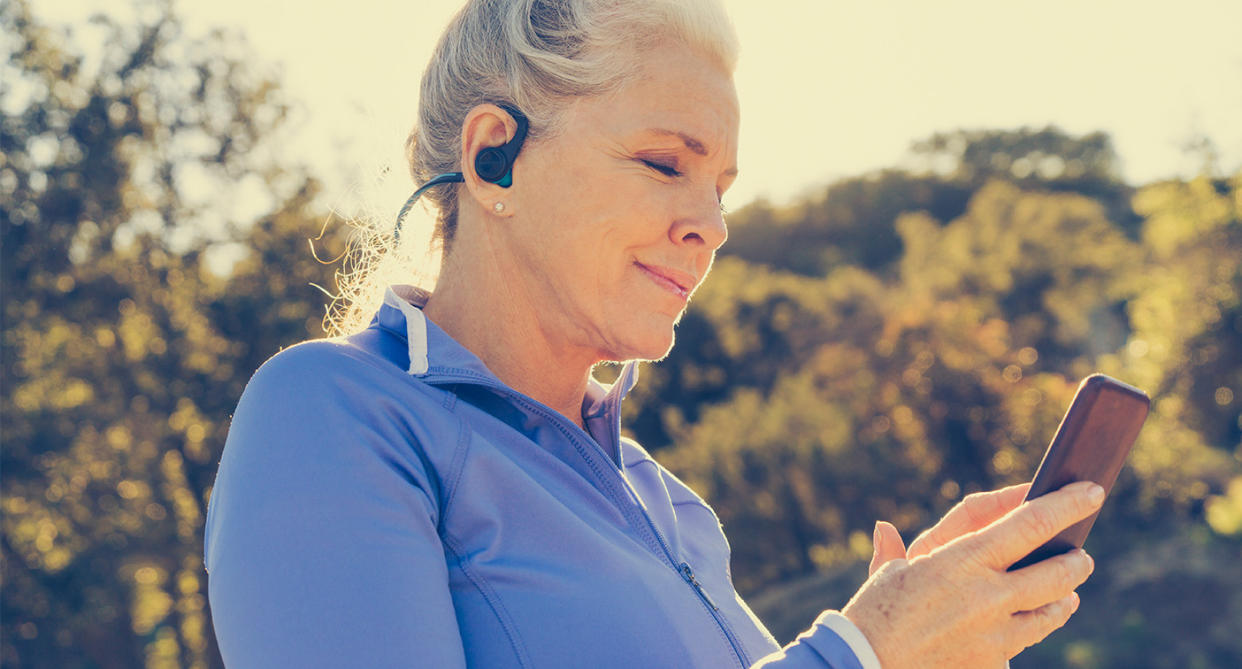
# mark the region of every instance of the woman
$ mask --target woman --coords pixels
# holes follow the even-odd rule
[[[306,343],[279,353],[254,375],[236,411],[211,501],[205,541],[213,619],[223,657],[231,667],[370,667],[995,667],[1062,624],[1078,604],[1073,590],[1090,572],[1090,559],[1079,551],[1008,574],[1005,567],[1099,506],[1084,485],[1018,507],[1022,486],[969,498],[906,551],[892,526],[880,526],[872,577],[842,612],[827,611],[783,651],[733,590],[726,539],[711,508],[633,442],[620,437],[619,405],[637,377],[631,361],[611,388],[595,383],[589,372],[597,362],[661,358],[673,344],[674,327],[727,235],[719,200],[734,178],[739,113],[731,76],[736,51],[730,26],[716,3],[678,0],[473,0],[451,22],[423,78],[419,126],[411,137],[413,174],[424,185],[443,172],[462,172],[427,194],[437,204],[445,255],[434,293],[392,286],[369,327],[350,336]]]

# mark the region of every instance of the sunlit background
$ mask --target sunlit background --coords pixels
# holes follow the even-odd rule
[[[1233,0],[1187,0],[1180,3],[1054,0],[1003,2],[988,0],[913,1],[726,0],[743,48],[736,79],[743,110],[740,150],[741,174],[726,201],[734,209],[760,196],[780,202],[834,179],[902,163],[912,142],[955,128],[1059,127],[1070,133],[1109,132],[1120,156],[1123,175],[1132,184],[1197,173],[1201,156],[1185,149],[1209,137],[1226,172],[1242,164],[1242,4]],[[331,184],[325,196],[350,205],[359,186],[382,208],[398,209],[407,185],[400,152],[417,107],[417,84],[437,37],[460,3],[453,0],[356,0],[349,2],[193,0],[177,5],[191,34],[226,27],[243,31],[263,67],[275,68],[298,111],[289,135],[276,150],[309,163]],[[34,0],[41,15],[69,22],[101,10],[127,21],[135,10],[118,0]],[[402,179],[376,194],[369,178],[383,164],[397,165]]]
[[[909,539],[968,492],[1028,480],[1080,377],[1102,370],[1150,391],[1154,409],[1088,545],[1098,564],[1071,624],[1014,660],[1014,668],[1242,667],[1242,39],[1242,3],[1231,0],[1177,2],[800,2],[728,0],[744,48],[736,78],[742,104],[741,177],[726,198],[731,239],[678,329],[678,345],[666,361],[647,366],[625,409],[625,428],[714,505],[731,540],[734,583],[780,640],[790,640],[824,608],[841,606],[864,579],[874,520],[891,520]],[[279,349],[324,333],[325,293],[335,291],[352,218],[371,218],[386,226],[410,191],[400,151],[414,113],[417,78],[456,2],[377,2],[9,0],[0,3],[0,272],[3,306],[0,501],[3,518],[0,663],[7,667],[218,667],[201,554],[203,521],[231,412],[252,371]]]

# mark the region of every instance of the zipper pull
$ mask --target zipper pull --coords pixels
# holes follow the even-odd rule
[[[688,562],[684,562],[680,564],[680,569],[685,580],[694,587],[702,599],[715,611],[720,612],[718,608],[702,586],[695,577],[692,569]]]

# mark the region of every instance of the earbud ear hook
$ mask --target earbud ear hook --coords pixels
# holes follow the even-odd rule
[[[512,185],[512,167],[527,135],[529,122],[525,115],[515,108],[506,104],[496,104],[515,120],[517,127],[513,138],[500,147],[488,147],[483,149],[476,155],[474,166],[476,174],[483,180],[507,188]],[[464,175],[461,171],[437,175],[418,188],[407,200],[399,212],[394,231],[394,242],[399,240],[401,227],[404,217],[423,193],[431,187],[447,183],[458,183],[464,181]]]
[[[490,147],[483,149],[475,156],[475,170],[479,177],[485,181],[497,184],[504,188],[510,187],[512,183],[512,167],[528,132],[528,121],[524,115],[515,108],[503,104],[499,106],[513,117],[517,125],[513,138],[500,147]]]

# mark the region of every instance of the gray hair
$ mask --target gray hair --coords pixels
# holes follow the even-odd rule
[[[530,141],[555,132],[565,98],[596,96],[616,89],[637,70],[640,54],[661,40],[676,39],[715,59],[731,73],[737,58],[737,41],[732,25],[718,0],[470,0],[453,19],[437,46],[422,79],[419,118],[405,145],[413,181],[419,186],[438,174],[462,170],[460,150],[462,125],[469,110],[482,103],[506,103],[520,109],[531,122]],[[426,196],[439,210],[436,237],[449,246],[456,227],[458,186],[443,186],[428,192]]]
[[[448,24],[422,77],[418,121],[406,140],[406,155],[415,185],[420,186],[438,174],[461,171],[461,131],[467,113],[481,103],[507,104],[522,111],[530,121],[528,143],[555,134],[566,99],[596,96],[616,90],[639,69],[643,52],[663,41],[680,41],[732,73],[739,49],[734,29],[719,0],[469,0]],[[405,234],[399,242],[393,238],[391,221],[362,221],[346,255],[344,268],[336,275],[338,292],[324,317],[325,329],[330,335],[345,334],[364,329],[381,300],[387,282],[435,277],[421,272],[432,256],[425,255],[421,264]],[[423,196],[438,211],[433,239],[448,253],[457,226],[459,185],[448,184],[432,188]]]

